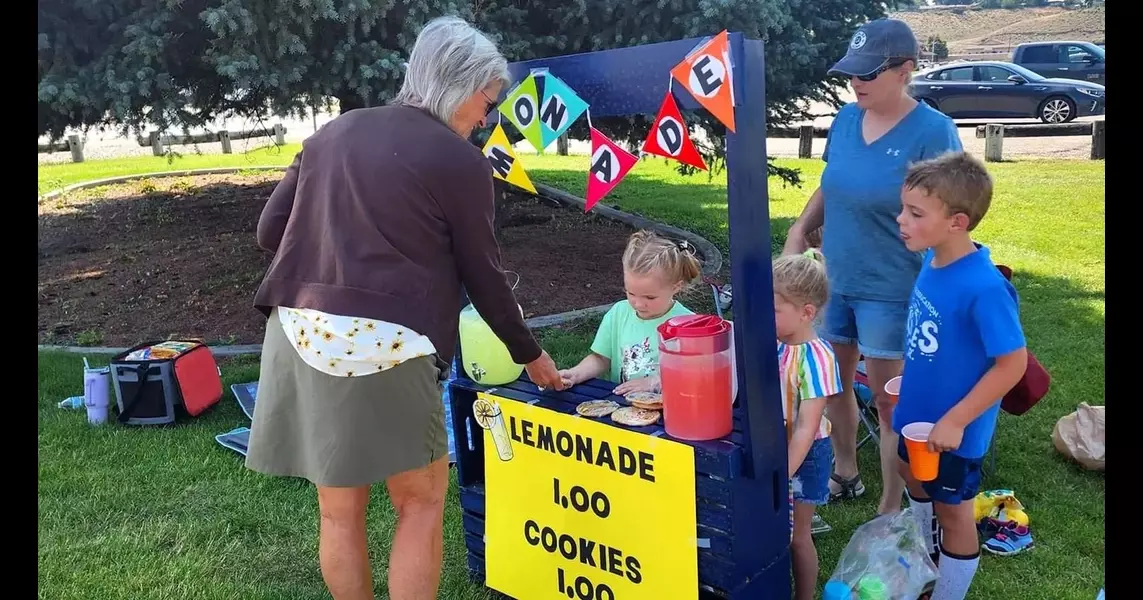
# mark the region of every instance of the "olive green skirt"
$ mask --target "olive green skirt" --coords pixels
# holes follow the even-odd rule
[[[402,472],[426,466],[448,454],[441,384],[447,365],[436,356],[421,357],[369,376],[334,377],[309,366],[292,346],[275,314],[269,318],[262,352],[259,384],[246,464],[249,469],[266,474],[304,478],[321,487],[356,487],[374,484]]]

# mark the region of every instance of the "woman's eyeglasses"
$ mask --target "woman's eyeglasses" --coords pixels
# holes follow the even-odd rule
[[[489,97],[483,89],[479,91],[486,101],[486,112],[491,112],[494,107],[496,106],[496,102]]]
[[[883,73],[889,70],[900,66],[912,59],[904,59],[896,58],[894,59],[888,59],[876,70],[869,74],[856,76],[857,79],[861,81],[868,82],[875,80]]]

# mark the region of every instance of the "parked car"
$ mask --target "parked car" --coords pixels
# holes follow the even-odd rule
[[[1096,43],[1077,41],[1052,41],[1020,44],[1013,49],[1010,61],[1045,77],[1062,78],[1081,80],[1105,85],[1105,49]]]
[[[1019,65],[996,61],[980,61],[944,65],[915,75],[910,85],[910,95],[955,119],[1014,118],[1037,118],[1046,123],[1066,123],[1077,117],[1105,114],[1105,87],[1099,84],[1062,78],[1046,78]]]

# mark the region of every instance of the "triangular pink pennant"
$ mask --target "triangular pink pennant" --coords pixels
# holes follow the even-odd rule
[[[621,148],[592,126],[591,130],[592,153],[587,185],[585,212],[589,211],[622,180],[638,161],[637,157]]]
[[[685,122],[670,90],[668,90],[655,121],[650,130],[642,148],[642,152],[675,160],[702,170],[707,170],[707,166],[691,139]]]

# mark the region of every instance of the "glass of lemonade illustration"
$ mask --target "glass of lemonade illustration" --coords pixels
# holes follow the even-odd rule
[[[502,461],[509,461],[514,457],[511,442],[501,410],[497,403],[488,400],[484,398],[478,398],[473,405],[475,420],[481,428],[489,430],[499,457]]]

